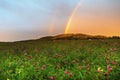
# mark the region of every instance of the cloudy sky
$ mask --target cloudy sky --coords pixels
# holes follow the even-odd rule
[[[0,41],[13,41],[30,39],[39,38],[43,36],[60,34],[65,32],[68,22],[70,22],[69,28],[67,31],[67,33],[82,33],[96,35],[98,34],[103,35],[110,36],[115,35],[119,36],[120,34],[120,0],[0,0]],[[78,8],[78,3],[80,3],[79,6]],[[75,12],[75,10],[76,6],[77,8]],[[72,15],[72,19],[71,16],[71,14]],[[71,17],[71,21],[70,20]]]

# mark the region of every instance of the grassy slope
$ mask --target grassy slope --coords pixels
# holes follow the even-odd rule
[[[103,79],[116,80],[120,79],[120,40],[118,39],[108,39],[104,40],[68,40],[48,41],[43,41],[41,40],[24,42],[10,43],[0,43],[0,80],[4,80],[8,79],[13,80],[38,80],[48,80],[53,78],[56,80],[99,80]],[[112,69],[109,73],[106,67],[108,64]],[[100,66],[102,71],[103,68],[103,71],[99,72],[97,71]],[[65,70],[67,71],[68,69],[68,74],[65,74]],[[43,68],[44,70],[40,69]],[[72,74],[72,75],[70,74],[71,72]]]

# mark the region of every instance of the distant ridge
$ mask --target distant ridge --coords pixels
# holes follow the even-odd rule
[[[120,36],[116,36],[108,37],[101,35],[96,35],[92,36],[94,35],[83,34],[79,33],[75,34],[74,33],[71,33],[67,34],[61,34],[53,36],[47,36],[37,39],[26,40],[18,41],[14,41],[17,42],[24,42],[33,41],[46,40],[75,40],[88,39],[120,39]],[[5,41],[5,43],[6,43],[6,42]]]
[[[118,36],[107,37],[102,35],[93,35],[95,36],[91,35],[78,33],[76,34],[71,33],[69,34],[61,34],[53,36],[48,36],[40,38],[40,40],[70,40],[75,39],[73,40],[86,39],[109,39],[107,38],[111,39],[109,38],[116,39],[120,39],[120,37]]]
[[[108,37],[100,35],[93,36],[91,35],[83,34],[80,33],[76,34],[62,34],[54,36],[53,37],[52,39],[99,39],[108,38]]]

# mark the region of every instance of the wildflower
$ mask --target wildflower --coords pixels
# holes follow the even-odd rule
[[[105,72],[104,76],[108,76],[109,73],[107,72]]]
[[[103,71],[104,70],[100,68],[102,67],[99,67],[97,71],[98,71],[99,74],[102,70]]]
[[[9,79],[7,78],[7,80],[11,80]]]
[[[77,60],[74,60],[70,62],[74,63],[77,62],[75,61]]]
[[[27,56],[27,53],[25,51],[24,56]]]
[[[30,60],[31,58],[32,60],[32,56],[28,56]]]
[[[65,70],[65,74],[68,74],[68,70]]]
[[[58,69],[59,68],[63,66],[60,64],[57,65]]]
[[[67,62],[64,62],[64,64],[67,64]]]
[[[83,67],[84,66],[79,66],[78,69],[82,69]]]
[[[116,65],[118,63],[116,61],[112,61],[111,64]]]
[[[36,49],[34,49],[33,52],[35,52],[35,53],[39,51]]]
[[[72,77],[73,75],[72,71],[71,73],[70,71],[69,76]]]
[[[46,65],[43,65],[41,69],[44,70],[46,67]]]
[[[111,51],[114,49],[110,48],[110,52]]]
[[[110,63],[108,59],[106,59],[106,64],[109,64]]]
[[[108,72],[110,72],[112,69],[108,64],[107,67]]]
[[[119,49],[115,48],[113,49],[116,51]]]
[[[54,80],[54,77],[52,76],[49,77],[50,80]]]
[[[36,68],[36,71],[38,71],[38,68]]]
[[[18,73],[19,75],[21,72],[21,70],[19,70]]]
[[[101,72],[100,68],[98,68],[98,72]]]
[[[16,73],[20,74],[21,73],[21,69],[16,69]]]

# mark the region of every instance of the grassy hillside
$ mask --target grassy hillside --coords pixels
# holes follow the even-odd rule
[[[90,40],[92,39],[86,40],[50,40],[40,39],[42,40],[25,41],[21,42],[7,43],[0,43],[0,80],[119,80],[120,78],[120,39],[99,39]]]

